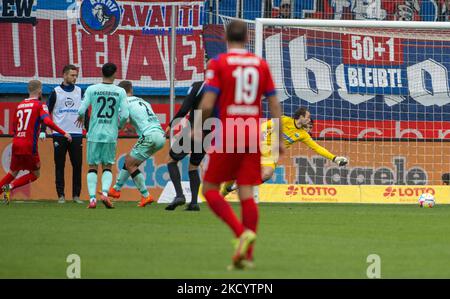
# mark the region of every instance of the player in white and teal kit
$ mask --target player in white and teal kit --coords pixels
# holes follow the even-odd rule
[[[133,90],[131,81],[123,81],[118,85],[126,90],[127,96],[127,102],[129,113],[130,122],[136,130],[139,137],[137,142],[129,154],[125,158],[124,168],[119,173],[116,183],[109,191],[109,195],[116,198],[120,197],[120,191],[125,182],[127,181],[130,175],[142,196],[139,206],[143,207],[154,201],[146,188],[145,179],[143,175],[138,168],[140,164],[149,158],[164,146],[166,140],[165,133],[161,127],[160,121],[155,113],[154,113],[150,104],[141,98],[133,96]]]
[[[102,164],[102,195],[101,199],[107,208],[114,208],[107,194],[112,182],[111,166],[115,163],[116,148],[119,128],[122,128],[126,122],[129,115],[127,104],[126,93],[124,89],[113,84],[117,67],[111,63],[106,63],[102,68],[103,78],[103,82],[88,87],[84,95],[83,101],[79,110],[79,123],[83,119],[88,108],[92,107],[87,138],[87,159],[89,166],[89,171],[87,177],[87,183],[90,200],[89,208],[96,208],[96,199],[97,177],[98,165]]]

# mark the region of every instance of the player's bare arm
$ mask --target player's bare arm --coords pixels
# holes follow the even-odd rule
[[[83,127],[84,119],[84,117],[80,115],[75,122],[75,125],[79,128]]]
[[[60,128],[53,122],[51,118],[47,115],[42,120],[43,123],[47,126],[61,134],[70,142],[72,141],[72,139],[71,135]],[[42,109],[47,109],[44,105],[44,108]]]
[[[86,115],[87,110],[89,107],[91,102],[90,97],[90,88],[88,88],[85,93],[84,96],[83,100],[78,112],[79,115],[75,123],[78,127],[82,127],[84,123],[85,113]]]
[[[128,120],[129,116],[129,111],[127,103],[127,96],[125,92],[125,90],[121,95],[121,103],[119,115],[119,129],[123,129]]]

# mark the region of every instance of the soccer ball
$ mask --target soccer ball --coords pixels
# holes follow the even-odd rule
[[[424,193],[420,195],[419,200],[419,206],[421,207],[430,208],[434,207],[435,203],[435,199],[433,195],[429,193]]]

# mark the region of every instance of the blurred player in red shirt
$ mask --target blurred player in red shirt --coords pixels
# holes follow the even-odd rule
[[[31,80],[28,84],[29,97],[21,102],[17,107],[14,115],[13,126],[14,133],[12,145],[12,151],[10,167],[10,171],[0,180],[0,194],[5,193],[4,198],[7,204],[10,199],[10,191],[14,189],[35,181],[40,175],[40,160],[38,152],[38,137],[41,123],[43,123],[52,129],[65,136],[71,142],[71,135],[56,126],[49,116],[47,106],[40,101],[42,94],[42,83],[37,80]],[[29,173],[16,179],[17,174],[22,170],[28,170]]]
[[[265,60],[250,53],[244,48],[247,41],[247,28],[245,23],[241,21],[233,21],[227,26],[226,35],[228,52],[210,61],[206,75],[205,92],[200,105],[202,112],[203,119],[207,119],[214,110],[220,121],[219,126],[215,126],[215,143],[213,151],[209,156],[204,176],[203,193],[212,211],[226,223],[233,231],[237,239],[232,268],[238,269],[253,266],[253,244],[256,238],[256,232],[258,220],[258,209],[253,197],[253,186],[261,184],[261,155],[259,146],[260,134],[261,101],[263,95],[268,99],[269,107],[273,119],[281,119],[281,108],[277,98],[274,84],[268,65]],[[235,179],[239,186],[238,193],[240,199],[242,211],[242,223],[237,217],[232,208],[219,192],[221,182]],[[277,151],[281,154],[284,150],[282,142],[275,142]],[[198,140],[199,126],[194,125],[194,138]],[[281,135],[278,126],[278,140]]]

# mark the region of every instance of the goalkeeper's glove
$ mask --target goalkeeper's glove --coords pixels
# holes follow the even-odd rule
[[[39,139],[42,141],[45,141],[46,137],[46,133],[45,132],[41,132],[39,135]]]
[[[334,157],[332,161],[338,165],[339,166],[346,166],[344,165],[348,164],[348,159],[344,157],[343,157],[338,156]]]

